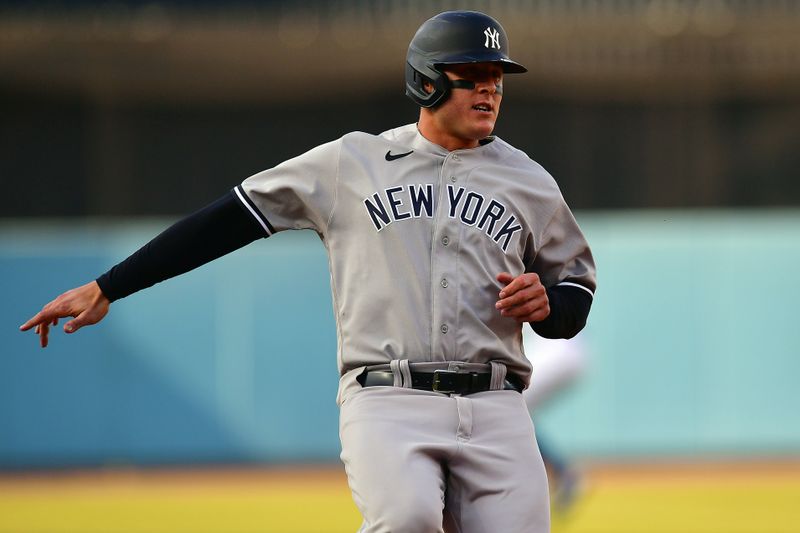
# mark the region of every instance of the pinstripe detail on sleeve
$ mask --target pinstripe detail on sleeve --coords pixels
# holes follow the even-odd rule
[[[267,219],[253,203],[247,195],[241,185],[238,185],[234,190],[239,200],[242,204],[253,216],[266,232],[267,236],[270,236],[276,232]]]
[[[590,289],[584,286],[577,283],[565,281],[557,284],[555,285],[560,286],[569,286],[576,287],[582,289],[590,294],[593,298],[594,294]]]

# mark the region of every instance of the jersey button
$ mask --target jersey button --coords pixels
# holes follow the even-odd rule
[[[453,160],[458,161],[460,160],[460,156],[458,154],[454,154],[452,158]]]
[[[443,278],[440,283],[443,288],[447,288],[449,284],[447,279],[445,278]]]
[[[458,180],[457,179],[456,176],[451,176],[450,179],[451,182],[454,183]]]
[[[447,236],[443,236],[441,240],[441,241],[444,246],[448,246],[450,241],[449,237]]]
[[[449,329],[447,325],[448,324],[442,324],[440,329],[443,334],[445,334],[447,333]]]

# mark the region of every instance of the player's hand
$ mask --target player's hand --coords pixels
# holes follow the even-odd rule
[[[500,292],[496,307],[500,312],[502,316],[512,318],[520,322],[538,322],[547,318],[550,313],[549,302],[545,288],[542,284],[537,273],[525,273],[515,277],[507,272],[502,272],[495,278],[505,286]]]
[[[75,288],[64,293],[43,307],[42,310],[20,327],[20,331],[26,331],[32,328],[39,337],[42,349],[48,345],[49,328],[58,324],[58,319],[66,317],[74,317],[73,319],[65,323],[63,328],[66,333],[72,333],[84,326],[95,324],[104,318],[108,311],[110,302],[103,294],[96,282],[92,281],[80,287]]]

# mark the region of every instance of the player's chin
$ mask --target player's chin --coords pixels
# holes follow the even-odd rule
[[[480,120],[482,121],[477,121],[472,124],[472,137],[478,140],[484,139],[490,135],[494,129],[495,124],[494,120]]]
[[[487,116],[476,117],[472,125],[478,138],[482,139],[490,135],[494,129],[496,119],[494,115],[483,114]]]

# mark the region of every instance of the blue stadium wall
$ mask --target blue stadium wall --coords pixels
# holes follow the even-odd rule
[[[335,336],[325,250],[315,233],[288,232],[252,245],[193,272],[117,302],[103,324],[67,337],[59,330],[52,335],[50,347],[41,351],[34,335],[17,332],[17,327],[52,297],[99,274],[161,230],[170,220],[0,222],[0,289],[5,300],[0,315],[0,469],[104,465],[327,462],[338,459]],[[800,214],[797,210],[580,212],[578,217],[594,248],[601,283],[584,337],[590,349],[589,369],[582,381],[535,416],[538,431],[568,454],[593,459],[684,457],[773,457],[800,453],[800,356],[800,328],[797,324],[800,289],[796,280],[800,258]]]

